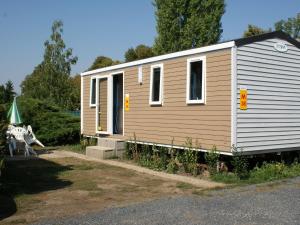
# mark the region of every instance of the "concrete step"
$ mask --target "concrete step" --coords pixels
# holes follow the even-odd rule
[[[90,146],[86,147],[86,156],[87,156],[99,159],[108,159],[113,157],[117,154],[116,153],[115,149],[107,147],[97,146]]]
[[[98,146],[110,148],[117,150],[123,150],[124,148],[124,142],[123,140],[111,138],[99,137],[97,143]]]

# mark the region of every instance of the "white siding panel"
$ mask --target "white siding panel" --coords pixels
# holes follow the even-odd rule
[[[258,42],[239,47],[237,50],[237,142],[237,148],[243,148],[244,151],[259,151],[294,148],[300,146],[300,50],[291,44],[283,40],[274,39]],[[248,110],[239,110],[239,91],[240,87],[246,87],[248,91]],[[274,43],[280,41],[288,45],[288,51],[283,53],[279,52],[274,49]]]

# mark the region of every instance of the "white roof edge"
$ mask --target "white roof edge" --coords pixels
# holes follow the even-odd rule
[[[124,63],[112,66],[97,69],[81,73],[81,76],[92,75],[98,73],[114,70],[122,69],[122,68],[140,65],[159,61],[174,58],[179,57],[196,54],[201,53],[218,50],[229,48],[235,46],[235,42],[233,41],[228,41],[230,42],[226,42],[208,46],[177,52],[158,56],[153,57],[135,61],[131,62]]]

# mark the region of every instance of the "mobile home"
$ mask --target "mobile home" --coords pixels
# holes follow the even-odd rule
[[[86,136],[96,136],[121,137],[128,140],[135,134],[138,142],[166,146],[170,145],[173,138],[175,147],[182,147],[187,137],[197,140],[200,151],[208,151],[214,144],[221,153],[230,155],[233,145],[249,154],[300,150],[300,43],[283,32],[272,32],[266,34],[229,41],[209,46],[182,51],[84,72],[81,75],[81,133]]]

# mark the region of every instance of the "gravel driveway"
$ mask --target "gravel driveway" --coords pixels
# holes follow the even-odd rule
[[[201,193],[197,195],[158,199],[154,201],[141,203],[124,207],[107,209],[96,213],[58,220],[48,220],[35,224],[44,225],[48,225],[52,224],[61,225],[92,225],[105,224],[109,225],[118,224],[130,225],[132,224],[143,225],[158,224],[165,225],[170,224],[174,225],[185,224],[270,224],[300,224],[300,177],[274,184],[272,183],[261,185],[255,185],[224,190],[213,191]]]

